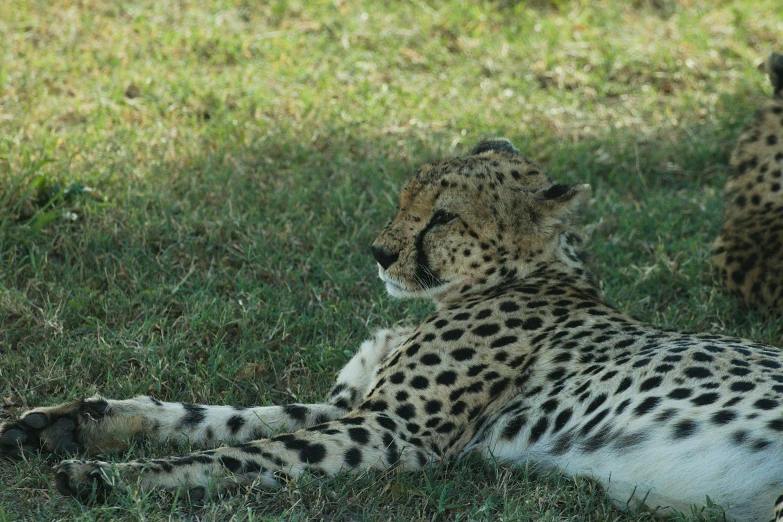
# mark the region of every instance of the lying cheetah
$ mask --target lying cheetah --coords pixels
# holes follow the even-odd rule
[[[178,457],[110,464],[101,460],[64,460],[56,470],[56,487],[62,494],[86,497],[117,487],[180,489],[196,499],[239,483],[276,487],[306,472],[328,475],[400,466],[412,471],[473,452],[511,464],[529,463],[599,480],[618,506],[636,508],[643,502],[666,513],[686,512],[710,498],[736,520],[769,520],[783,480],[783,354],[775,348],[724,336],[664,331],[623,315],[602,300],[585,265],[582,241],[572,222],[589,195],[589,185],[555,185],[539,166],[520,154],[506,139],[482,141],[468,156],[425,165],[402,188],[398,213],[371,246],[388,293],[402,298],[427,297],[437,302],[437,310],[417,327],[382,330],[360,346],[323,404],[244,408],[168,403],[145,397],[114,401],[98,397],[32,410],[0,427],[0,449],[11,457],[34,451],[93,454],[126,448],[129,441],[141,435],[154,442],[172,439],[209,446],[234,443]]]
[[[733,172],[725,187],[725,200],[724,221],[720,235],[713,244],[713,262],[722,285],[729,291],[740,295],[747,304],[778,313],[783,312],[783,54],[771,53],[767,61],[767,69],[773,88],[773,99],[765,103],[742,134],[730,160]]]

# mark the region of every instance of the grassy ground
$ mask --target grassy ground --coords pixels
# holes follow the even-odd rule
[[[780,345],[783,323],[746,310],[716,290],[708,264],[709,246],[720,225],[727,156],[738,133],[769,89],[757,65],[783,34],[783,8],[777,0],[699,2],[695,0],[475,2],[347,2],[142,0],[134,2],[91,0],[18,0],[0,9],[0,421],[29,408],[100,391],[114,398],[149,392],[163,399],[207,403],[267,404],[318,400],[359,342],[376,326],[423,317],[428,305],[397,302],[383,295],[368,245],[393,212],[396,189],[417,163],[464,151],[481,137],[503,135],[546,165],[559,182],[591,182],[595,195],[586,216],[594,258],[607,298],[619,308],[661,326],[736,334]],[[109,506],[87,507],[51,494],[51,462],[0,463],[0,519],[397,520],[648,520],[649,513],[630,517],[613,508],[594,483],[467,462],[419,474],[393,473],[307,482],[276,492],[259,491],[194,508],[165,495],[116,497]],[[134,456],[175,450],[135,450]]]

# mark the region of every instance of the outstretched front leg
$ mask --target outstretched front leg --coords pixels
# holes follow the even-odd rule
[[[253,407],[211,406],[164,402],[145,396],[122,400],[112,400],[97,396],[89,399],[77,400],[56,406],[39,408],[27,412],[17,420],[0,425],[0,454],[14,457],[37,450],[57,454],[81,452],[91,455],[127,449],[133,441],[141,440],[159,443],[167,440],[210,447],[227,442],[242,442],[271,436],[283,430],[293,431],[340,418],[357,406],[367,392],[377,369],[384,359],[402,343],[410,333],[409,329],[380,330],[372,339],[363,343],[359,351],[339,374],[337,381],[324,404],[294,404],[282,406]]]
[[[398,432],[397,423],[385,413],[357,413],[337,421],[321,424],[310,429],[233,447],[223,447],[174,458],[137,461],[115,464],[99,461],[68,460],[59,465],[56,474],[57,490],[64,494],[88,498],[95,488],[100,493],[115,487],[137,487],[143,491],[158,489],[187,491],[197,498],[209,491],[219,491],[235,485],[257,481],[263,486],[276,487],[308,471],[315,474],[332,476],[340,472],[352,472],[371,469],[383,469],[400,464],[407,469],[418,469],[438,457],[418,439],[405,441]]]
[[[91,455],[127,449],[133,441],[147,441],[159,443],[169,440],[201,446],[214,446],[224,442],[242,442],[265,437],[284,429],[297,429],[344,416],[347,409],[328,404],[292,405],[248,408],[228,406],[210,406],[164,402],[145,396],[124,400],[110,400],[97,396],[89,399],[78,400],[52,407],[37,408],[26,413],[19,420],[0,425],[0,454],[6,454],[12,457],[37,450],[57,454],[81,452]]]

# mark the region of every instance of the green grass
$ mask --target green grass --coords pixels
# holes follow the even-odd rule
[[[30,408],[98,392],[117,398],[146,392],[168,400],[245,405],[317,401],[354,350],[373,328],[424,317],[428,304],[398,302],[384,295],[368,246],[394,211],[396,190],[418,163],[465,151],[481,137],[503,135],[546,166],[558,181],[591,183],[595,192],[586,216],[594,264],[609,302],[640,318],[665,327],[734,334],[779,345],[783,322],[747,310],[717,290],[708,264],[709,247],[720,226],[727,157],[740,130],[770,89],[756,66],[780,41],[783,8],[777,0],[699,2],[694,0],[427,2],[166,1],[18,0],[0,9],[0,420]],[[36,459],[19,463],[0,462],[0,519],[247,520],[650,520],[650,514],[629,516],[613,508],[594,483],[468,461],[418,474],[392,473],[309,481],[275,492],[257,490],[195,508],[167,495],[116,496],[108,506],[88,507],[52,494],[50,461]],[[180,450],[136,449],[134,456]]]

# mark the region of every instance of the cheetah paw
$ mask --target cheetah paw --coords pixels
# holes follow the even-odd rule
[[[108,462],[93,460],[86,460],[72,459],[61,462],[55,469],[55,487],[60,494],[67,496],[76,497],[84,501],[93,499],[101,501],[105,500],[108,495],[114,487],[114,482],[111,477],[111,466]]]
[[[56,455],[75,453],[85,450],[81,429],[85,422],[96,420],[107,412],[108,404],[103,398],[97,397],[89,399],[74,401],[57,406],[35,409],[24,414],[18,419],[0,424],[0,457],[20,458],[32,455],[39,451]]]

